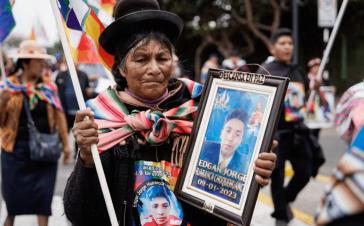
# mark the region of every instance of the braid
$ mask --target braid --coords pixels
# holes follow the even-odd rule
[[[122,60],[121,60],[119,55],[117,54],[116,53],[114,63],[112,67],[112,73],[114,77],[114,79],[117,85],[117,87],[116,87],[118,91],[124,90],[125,87],[127,87],[127,82],[125,78],[121,75],[119,70],[120,66]]]

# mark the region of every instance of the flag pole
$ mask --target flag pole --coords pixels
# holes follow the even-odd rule
[[[334,24],[334,27],[329,39],[328,43],[325,49],[323,57],[320,64],[319,69],[317,73],[317,77],[320,81],[321,80],[323,71],[325,67],[332,47],[337,34],[338,29],[342,20],[346,7],[348,3],[348,0],[344,0],[341,5],[338,15],[338,16]]]
[[[0,60],[1,76],[1,80],[3,81],[4,85],[5,88],[7,86],[6,81],[6,75],[4,63],[3,52],[2,43],[0,43]]]
[[[86,109],[86,105],[83,98],[75,66],[71,55],[70,48],[63,25],[63,23],[57,4],[57,0],[50,0],[52,8],[56,21],[57,27],[60,37],[66,60],[68,66],[72,81],[76,96],[78,104],[81,110]],[[96,144],[92,144],[91,149],[92,155],[96,169],[98,177],[106,205],[110,220],[112,226],[118,226],[118,222],[116,216],[115,211],[105,176]]]

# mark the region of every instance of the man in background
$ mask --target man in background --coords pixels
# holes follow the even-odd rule
[[[285,104],[281,113],[275,138],[279,142],[277,151],[278,157],[276,167],[272,175],[271,189],[274,206],[274,211],[272,215],[276,220],[276,225],[286,225],[294,217],[288,203],[295,200],[298,194],[305,186],[308,182],[314,171],[312,160],[312,153],[310,144],[308,130],[303,123],[304,116],[301,112],[305,102],[304,90],[307,89],[307,83],[303,74],[299,69],[297,65],[293,65],[291,62],[294,45],[291,30],[283,28],[273,33],[270,39],[270,51],[274,61],[262,65],[271,75],[287,77],[291,80],[287,91]],[[294,175],[289,182],[287,186],[284,186],[284,179],[285,163],[286,159],[290,161],[294,171]],[[290,101],[296,97],[302,100],[295,100],[303,106],[290,106]],[[257,73],[266,74],[266,70],[259,69]],[[295,92],[299,91],[300,95]],[[292,93],[289,92],[291,89]]]
[[[246,61],[243,59],[241,57],[238,51],[236,50],[232,50],[229,55],[229,57],[222,62],[222,66],[224,69],[233,70],[234,70],[246,64]]]
[[[201,69],[200,80],[201,83],[203,84],[207,81],[208,77],[208,72],[210,68],[214,68],[216,69],[220,68],[219,64],[219,60],[217,55],[212,53],[203,65]]]

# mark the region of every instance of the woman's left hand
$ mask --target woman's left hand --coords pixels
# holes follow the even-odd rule
[[[278,141],[274,140],[270,152],[260,153],[257,160],[255,162],[254,172],[256,173],[255,178],[255,179],[259,185],[264,186],[268,185],[270,181],[270,177],[275,167],[277,156],[273,151],[278,145]]]

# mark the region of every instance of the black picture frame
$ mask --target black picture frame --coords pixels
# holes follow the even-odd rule
[[[191,205],[204,210],[235,225],[249,226],[259,191],[259,185],[254,179],[253,164],[259,153],[270,150],[280,111],[288,83],[288,78],[244,72],[215,69],[209,69],[209,75],[202,94],[198,112],[191,135],[186,159],[178,180],[175,191],[179,199]],[[210,141],[227,134],[232,130],[225,128],[223,117],[227,117],[237,111],[246,113],[248,120],[244,121],[243,128],[243,134],[239,144],[233,153],[229,163],[223,167],[223,160],[216,163],[216,154],[221,156],[217,159],[223,159],[223,153],[229,153],[233,145]],[[240,163],[234,164],[235,155],[240,152],[244,154],[238,156]],[[220,150],[215,154],[209,150]],[[232,124],[239,125],[235,120]],[[219,133],[217,128],[222,128]],[[258,105],[264,105],[258,109]],[[256,130],[251,125],[255,126]]]

